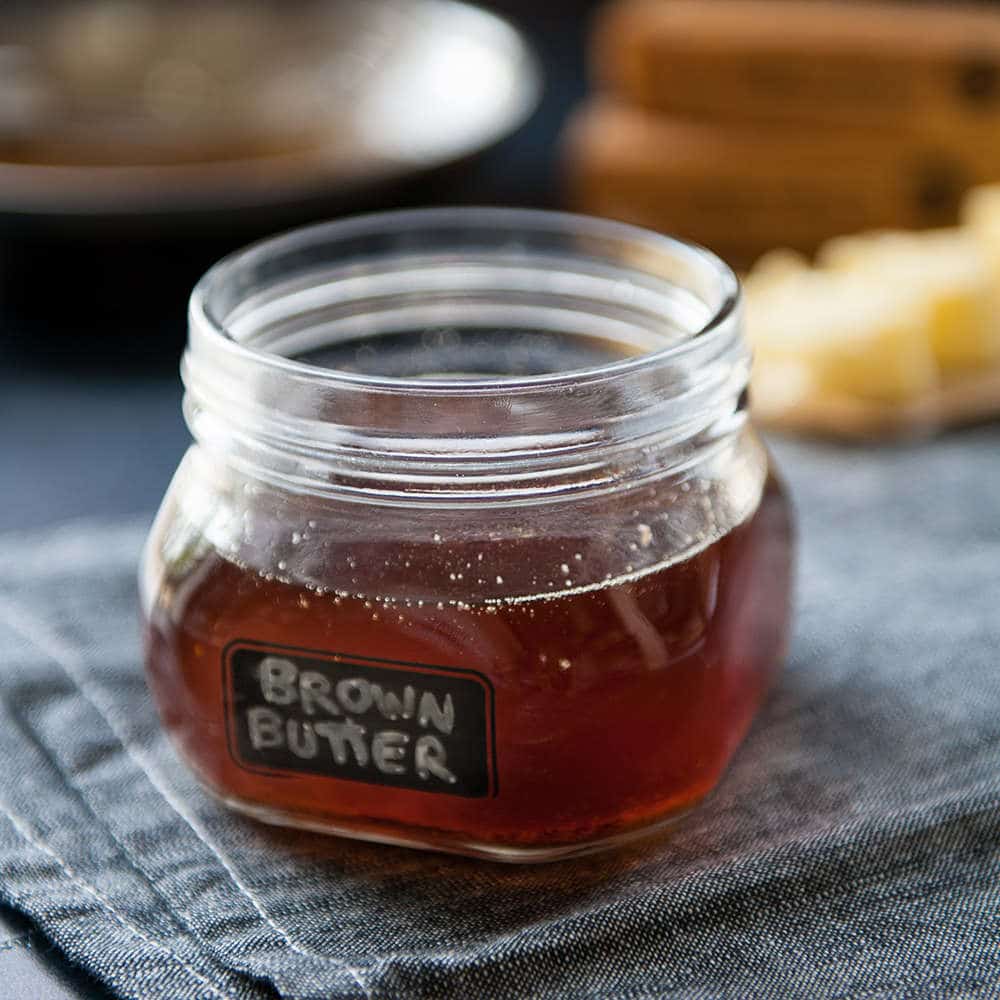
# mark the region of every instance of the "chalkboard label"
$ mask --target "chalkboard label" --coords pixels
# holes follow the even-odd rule
[[[496,794],[492,687],[487,679],[474,671],[256,643],[238,639],[223,651],[224,681],[230,754],[241,767],[257,772],[295,772],[440,794],[480,797]]]

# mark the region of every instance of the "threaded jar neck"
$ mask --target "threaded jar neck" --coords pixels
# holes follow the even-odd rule
[[[732,440],[744,425],[749,353],[743,340],[737,279],[725,264],[705,250],[620,223],[548,212],[458,208],[365,216],[302,229],[235,253],[210,270],[191,295],[189,343],[183,359],[186,419],[197,442],[226,463],[283,489],[381,503],[530,503],[568,497],[676,473]]]

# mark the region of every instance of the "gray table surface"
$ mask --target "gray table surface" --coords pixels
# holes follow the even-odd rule
[[[181,387],[176,373],[139,378],[57,375],[10,366],[0,369],[0,534],[90,517],[105,518],[154,511],[189,440],[180,413]],[[0,908],[0,995],[15,1000],[68,1000],[72,997],[103,998],[107,994],[95,984],[68,969],[42,938],[20,916]]]
[[[53,374],[10,367],[0,371],[0,531],[20,530],[90,516],[106,517],[154,511],[189,440],[180,412],[182,390],[177,373],[140,377]]]

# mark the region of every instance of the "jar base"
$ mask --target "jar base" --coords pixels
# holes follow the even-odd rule
[[[644,825],[587,841],[529,846],[466,840],[445,832],[402,826],[381,830],[344,822],[338,822],[272,808],[221,792],[201,781],[208,792],[229,809],[269,825],[295,829],[361,841],[462,856],[495,862],[514,864],[539,864],[564,860],[618,848],[661,832],[689,814],[697,802]]]

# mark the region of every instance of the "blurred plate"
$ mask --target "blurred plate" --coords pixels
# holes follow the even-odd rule
[[[94,0],[50,5],[16,4],[0,13],[0,212],[9,216],[122,216],[272,207],[370,188],[458,161],[497,142],[528,118],[540,94],[540,76],[535,59],[520,34],[505,21],[485,10],[453,0],[341,0],[156,3],[152,0]]]

